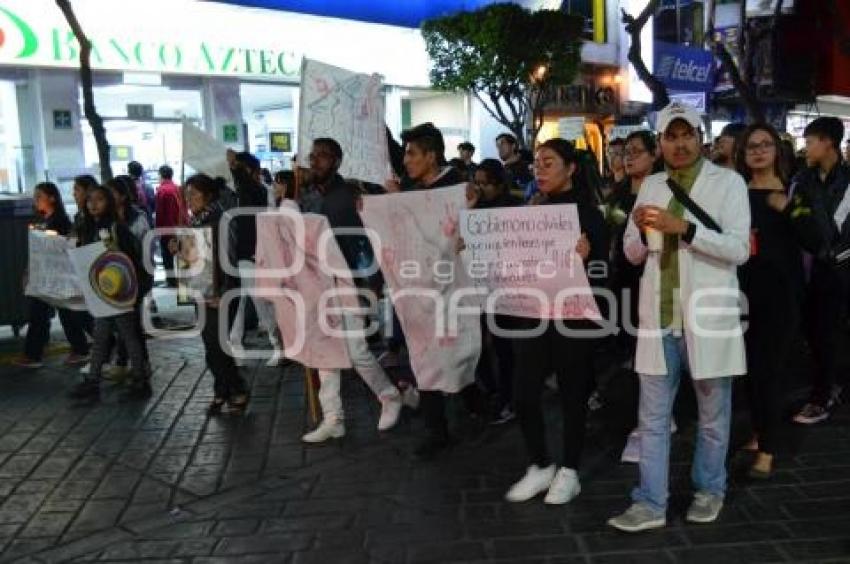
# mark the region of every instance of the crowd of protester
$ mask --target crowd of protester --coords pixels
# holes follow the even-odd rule
[[[251,398],[239,365],[218,337],[227,334],[235,351],[243,343],[249,299],[272,348],[281,348],[274,311],[268,302],[251,296],[257,248],[256,212],[282,207],[326,216],[331,227],[350,230],[336,238],[347,266],[356,274],[373,252],[366,237],[349,232],[364,228],[357,209],[362,195],[434,189],[466,183],[468,206],[476,209],[575,204],[582,232],[575,251],[583,262],[606,263],[605,276],[589,276],[591,287],[611,289],[620,307],[618,334],[610,339],[572,336],[549,325],[536,337],[511,339],[493,333],[482,313],[482,351],[474,383],[458,392],[471,417],[495,425],[517,420],[529,466],[526,472],[505,494],[508,502],[524,502],[544,493],[547,504],[564,504],[580,494],[579,472],[588,411],[604,403],[607,385],[598,370],[599,359],[628,372],[640,386],[637,423],[622,459],[638,463],[640,478],[628,509],[608,524],[629,533],[666,525],[673,406],[682,375],[689,374],[697,398],[698,417],[693,476],[695,494],[686,519],[697,524],[716,520],[726,492],[733,376],[744,376],[753,433],[744,448],[756,453],[748,475],[757,480],[771,479],[789,397],[788,368],[797,343],[803,341],[812,354],[811,395],[792,420],[806,426],[828,419],[842,392],[838,356],[847,321],[850,253],[850,166],[840,150],[845,128],[837,118],[819,117],[806,128],[803,163],[788,140],[767,124],[729,124],[712,145],[704,139],[701,118],[694,109],[674,103],[659,113],[655,132],[640,130],[606,144],[603,176],[594,154],[560,138],[542,142],[531,155],[507,132],[494,139],[499,158],[473,162],[476,148],[468,142],[457,145],[458,157],[449,161],[440,129],[427,122],[407,130],[388,147],[395,175],[382,186],[369,185],[338,174],[345,156],[337,140],[321,137],[305,148],[298,168],[269,174],[249,152],[227,154],[233,182],[196,173],[177,186],[172,168],[160,166],[158,189],[146,185],[141,164],[102,185],[92,176],[76,177],[72,191],[79,211],[70,219],[56,185],[42,182],[33,191],[37,228],[76,238],[79,246],[98,241],[128,257],[139,275],[136,307],[118,316],[93,318],[87,312],[58,308],[58,317],[72,350],[64,363],[87,366],[69,395],[76,401],[98,401],[102,380],[120,374],[125,384],[124,401],[140,401],[152,396],[149,355],[141,311],[154,280],[143,264],[143,242],[149,229],[217,226],[228,209],[246,209],[225,231],[213,230],[215,296],[196,306],[204,312],[201,337],[215,388],[208,415],[245,413]],[[434,457],[452,445],[445,392],[417,389],[409,382],[394,382],[385,371],[403,357],[404,335],[396,318],[393,341],[377,347],[386,353],[377,358],[367,338],[345,338],[354,369],[381,404],[379,431],[394,427],[405,404],[421,411],[425,430],[413,453],[422,460]],[[318,370],[322,421],[302,439],[314,444],[343,437],[346,431],[340,388],[341,370]],[[29,325],[19,366],[36,369],[42,365],[53,307],[29,297]],[[721,337],[695,332],[687,305],[694,294],[718,288],[734,292],[712,302],[714,308],[739,307],[738,288],[746,304],[740,317],[704,313],[711,328],[725,331]],[[550,453],[541,399],[552,375],[560,395],[560,453]],[[156,247],[172,287],[174,258],[182,252],[173,235],[161,234]],[[537,326],[538,321],[498,314],[495,324],[506,330]],[[231,312],[220,312],[220,297],[233,287],[246,290]],[[222,253],[238,266],[238,277],[224,271],[219,260]],[[573,330],[595,329],[595,320],[570,320]],[[345,314],[346,329],[362,328],[363,318]],[[382,284],[380,276],[358,282],[373,289]]]

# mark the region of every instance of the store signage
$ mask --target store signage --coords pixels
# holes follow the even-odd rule
[[[133,159],[133,147],[125,145],[110,145],[110,160],[115,161],[129,161]]]
[[[705,92],[670,92],[669,95],[671,102],[676,101],[693,107],[701,113],[707,113],[707,97]]]
[[[92,44],[91,64],[94,69],[144,73],[181,74],[234,77],[294,82],[299,79],[301,59],[305,55],[367,72],[376,72],[393,79],[393,84],[428,85],[428,60],[421,34],[416,30],[275,11],[253,10],[209,2],[150,0],[142,3],[75,0],[74,7],[78,19]],[[0,65],[77,68],[79,64],[79,43],[53,0],[0,0]],[[392,54],[377,59],[368,55],[393,45]],[[347,48],[343,49],[328,37],[344,40]]]
[[[236,143],[238,140],[238,126],[235,124],[225,124],[223,127],[223,141],[226,143]]]
[[[558,120],[558,128],[559,136],[564,139],[571,140],[583,139],[584,135],[585,117],[566,117]]]
[[[72,114],[71,110],[53,110],[53,125],[55,130],[68,130],[73,129]]]
[[[298,77],[301,57],[293,51],[276,48],[254,48],[234,43],[226,43],[213,40],[190,40],[179,34],[172,39],[150,39],[141,34],[137,38],[116,27],[113,32],[86,31],[92,44],[91,63],[94,69],[104,69],[165,72],[210,75],[232,75],[266,77]],[[39,20],[32,20],[0,4],[0,31],[4,40],[0,44],[0,62],[22,65],[66,66],[73,67],[79,65],[79,43],[67,25],[45,25]]]
[[[287,153],[292,151],[291,144],[291,132],[269,132],[269,150],[272,152]]]
[[[152,120],[154,116],[154,108],[152,104],[127,104],[127,117],[131,120]]]
[[[712,89],[714,84],[714,58],[711,52],[663,42],[655,41],[655,47],[654,74],[669,88],[677,90],[693,92],[704,92]]]

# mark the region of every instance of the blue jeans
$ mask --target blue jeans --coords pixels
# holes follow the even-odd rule
[[[687,359],[687,352],[684,338],[668,335],[662,338],[668,374],[661,376],[640,375],[639,421],[638,426],[640,437],[640,485],[632,491],[632,501],[646,504],[660,514],[665,514],[669,492],[669,459],[671,436],[670,429],[672,413],[683,366]],[[725,466],[730,434],[732,377],[724,377],[700,380],[693,380],[699,413],[698,431],[691,478],[696,491],[724,497],[726,488],[727,474]]]

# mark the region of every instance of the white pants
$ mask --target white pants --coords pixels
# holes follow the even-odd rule
[[[369,349],[365,337],[361,335],[350,335],[345,338],[348,351],[354,368],[362,379],[379,400],[397,396],[399,392],[389,379],[385,372]],[[323,419],[329,421],[342,421],[344,417],[340,392],[341,370],[320,369],[318,373],[320,381],[320,386],[318,397],[323,413]],[[363,320],[356,316],[346,314],[343,318],[344,327],[348,332],[363,328]]]
[[[276,320],[272,304],[267,300],[254,296],[249,296],[248,291],[256,287],[256,280],[254,276],[255,262],[247,260],[238,260],[238,267],[240,275],[241,294],[237,311],[229,337],[232,346],[237,350],[241,350],[244,333],[246,303],[249,298],[253,300],[259,323],[259,327],[272,335],[276,326]]]

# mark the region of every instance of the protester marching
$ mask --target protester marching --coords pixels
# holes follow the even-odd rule
[[[29,234],[30,258],[27,286],[29,325],[18,367],[41,368],[54,308],[73,352],[64,363],[86,367],[68,392],[70,402],[96,403],[115,365],[124,367],[123,402],[146,402],[152,393],[148,318],[155,273],[164,271],[165,285],[194,310],[213,389],[207,417],[241,417],[253,408],[243,366],[252,359],[242,344],[253,314],[272,352],[263,361],[301,365],[316,425],[300,439],[311,444],[344,439],[347,424],[340,384],[352,372],[366,385],[381,411],[373,424],[383,433],[395,427],[405,408],[420,412],[425,428],[410,452],[420,462],[447,455],[465,431],[456,427],[447,405],[462,403],[466,426],[516,424],[516,453],[527,461],[525,474],[505,486],[504,500],[517,504],[539,497],[550,506],[570,503],[595,476],[581,471],[588,415],[614,384],[603,374],[621,370],[640,387],[636,419],[623,460],[637,463],[638,480],[627,508],[607,524],[623,532],[639,532],[667,525],[673,413],[679,386],[693,386],[698,415],[692,477],[693,497],[684,519],[693,524],[714,522],[722,512],[727,491],[733,392],[745,391],[753,429],[744,448],[756,454],[747,474],[755,481],[773,477],[784,412],[792,404],[785,378],[793,344],[803,338],[813,355],[810,398],[792,416],[799,426],[824,422],[839,405],[844,382],[836,361],[847,316],[850,227],[850,167],[842,154],[843,124],[834,118],[817,118],[805,129],[808,165],[791,177],[791,156],[770,124],[729,124],[707,156],[703,118],[695,108],[675,101],[658,113],[654,130],[638,130],[607,144],[607,177],[593,157],[570,140],[551,138],[537,145],[530,161],[510,132],[493,138],[499,157],[472,161],[477,148],[467,141],[456,145],[458,159],[448,161],[443,133],[431,122],[404,130],[398,144],[384,123],[380,78],[307,61],[302,72],[347,90],[302,91],[297,167],[264,172],[255,154],[231,151],[186,121],[184,128],[186,179],[162,164],[156,192],[146,183],[142,164],[130,162],[129,174],[101,183],[89,176],[75,179],[76,218],[66,214],[57,186],[45,181],[32,189],[37,219]],[[548,426],[541,399],[549,388],[558,389],[560,426]],[[409,380],[390,369],[388,351],[396,359],[409,358]]]

